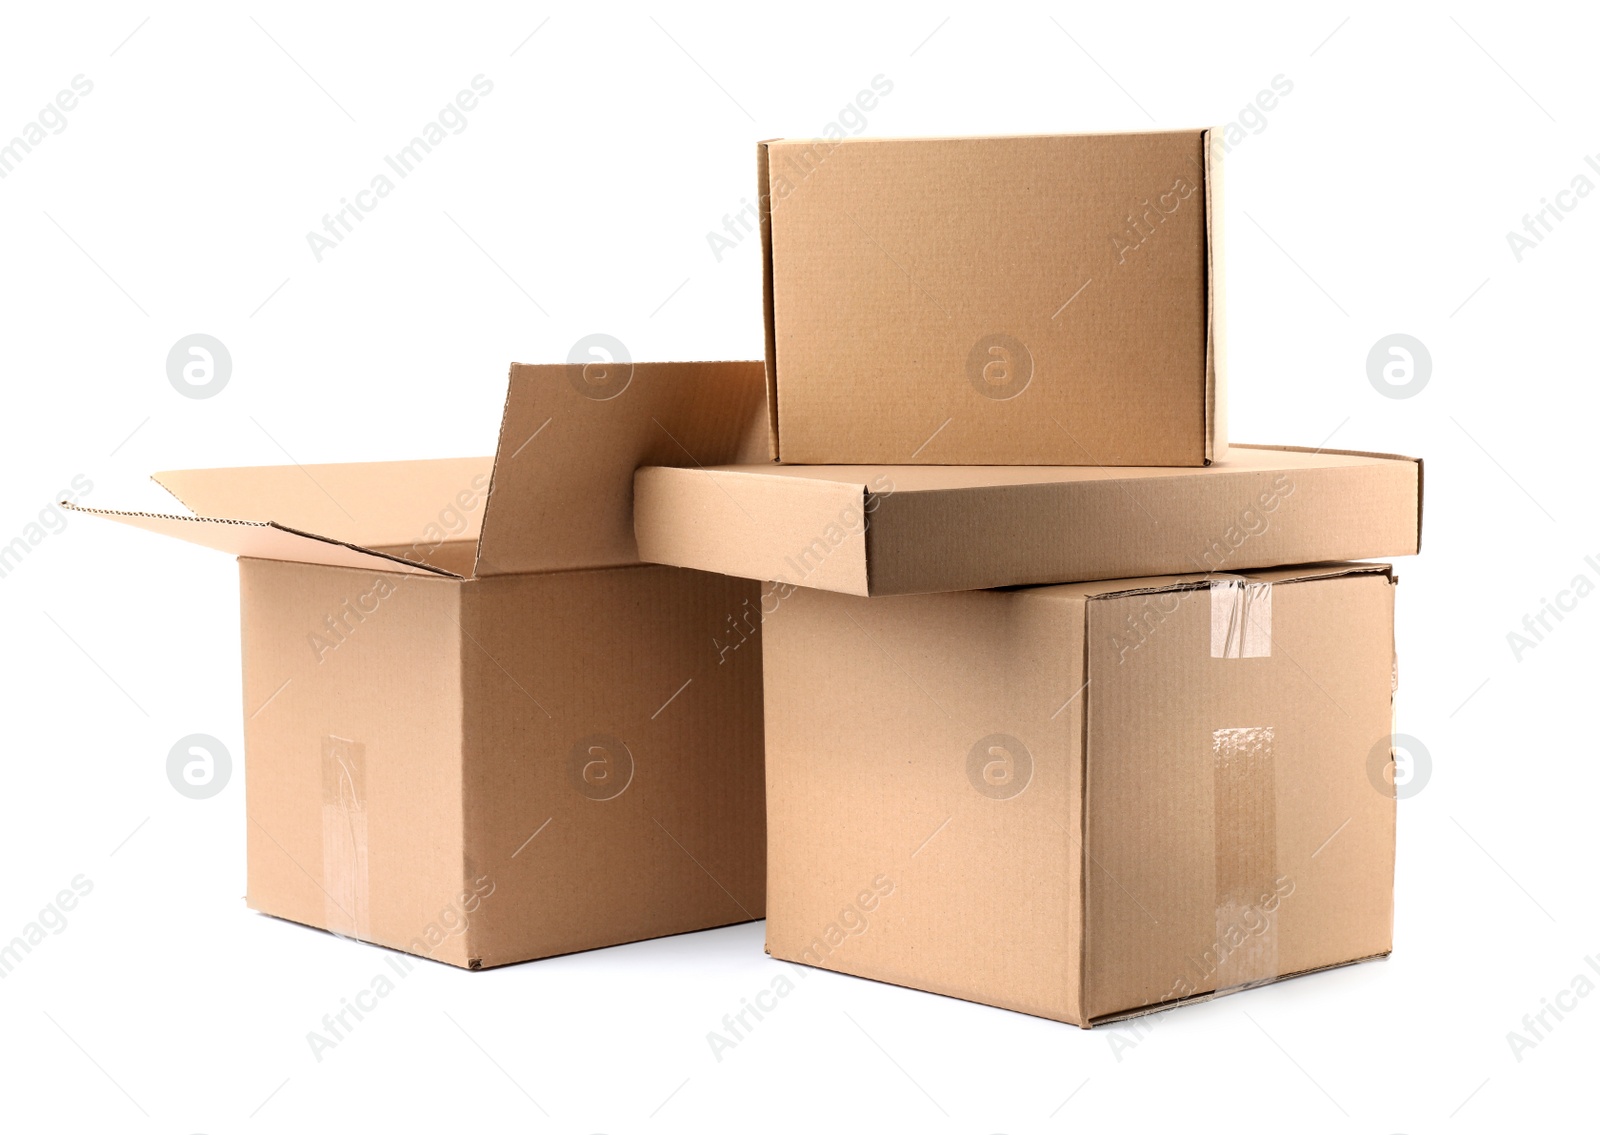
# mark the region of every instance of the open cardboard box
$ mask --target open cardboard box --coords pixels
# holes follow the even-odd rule
[[[644,364],[590,375],[582,367],[513,367],[496,458],[201,470],[156,475],[193,514],[183,516],[79,509],[240,557],[249,906],[270,914],[473,969],[763,917],[764,869],[760,655],[750,651],[723,658],[710,644],[719,626],[757,593],[748,581],[638,563],[631,528],[632,471],[641,461],[754,460],[764,452],[760,363]]]
[[[1196,578],[1173,577],[872,599],[797,588],[771,612],[764,628],[769,849],[767,949],[775,957],[1088,1026],[1390,952],[1395,815],[1391,737],[1395,668],[1392,571],[1384,564],[1345,564]]]
[[[758,159],[772,458],[802,464],[1200,466],[1226,450],[1221,147],[1208,145],[1209,130],[1156,133],[912,139],[777,140],[759,144]]]

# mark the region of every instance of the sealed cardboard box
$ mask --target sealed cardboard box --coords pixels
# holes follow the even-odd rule
[[[715,631],[757,593],[747,581],[635,562],[629,513],[633,465],[642,458],[690,460],[679,444],[728,459],[747,452],[748,420],[760,421],[760,364],[639,365],[624,385],[614,373],[597,398],[581,374],[564,367],[514,367],[497,458],[202,470],[157,475],[193,515],[87,512],[238,555],[241,586],[249,906],[262,912],[473,969],[759,918],[765,909],[760,658],[755,651],[724,658],[710,645]]]
[[[984,138],[784,140],[762,143],[758,151],[772,457],[785,462],[815,464],[1204,465],[1225,452],[1220,149],[1207,146],[1208,131]]]
[[[1387,455],[1235,445],[1226,459],[1206,468],[776,466],[771,464],[641,469],[636,476],[635,527],[640,554],[650,561],[857,595],[896,595],[1190,572],[1220,572],[1417,552],[1420,543],[1422,468],[1419,460]]]
[[[1391,946],[1395,812],[1390,741],[1395,668],[1392,573],[1385,565],[1347,564],[1206,578],[1167,577],[1015,590],[867,599],[799,588],[769,615],[764,632],[769,830],[768,951],[775,957],[1087,1026],[1388,953]]]

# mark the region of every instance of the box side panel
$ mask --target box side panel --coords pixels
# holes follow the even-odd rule
[[[462,903],[461,706],[457,616],[460,582],[397,574],[246,559],[240,561],[248,829],[249,903],[256,910],[455,964],[468,964]]]
[[[1418,547],[1419,465],[1409,461],[1374,461],[1370,463],[1275,469],[1220,464],[1188,476],[1094,479],[898,493],[885,497],[874,515],[869,540],[871,593],[882,595],[1195,572],[1231,572],[1284,565],[1411,554]]]
[[[847,482],[654,467],[639,470],[635,476],[634,522],[641,558],[654,562],[863,595],[868,591],[866,530],[880,498],[872,486]]]
[[[784,599],[764,627],[769,829],[768,951],[778,958],[1075,1022],[1077,863],[1073,848],[1077,783],[1077,653],[1071,623],[1083,617],[1074,603],[1030,603],[1014,595],[987,593],[869,600],[802,589]]]
[[[1395,803],[1380,774],[1388,757],[1393,664],[1392,583],[1381,573],[1112,597],[1089,602],[1088,848],[1097,867],[1087,892],[1085,1013],[1093,1019],[1386,953],[1391,943]]]
[[[1011,138],[774,142],[767,149],[770,186],[774,351],[783,460],[796,463],[1200,465],[1206,460],[1207,344],[1206,231],[1202,133],[1192,132]]]
[[[484,965],[507,963],[762,918],[765,883],[759,584],[671,567],[640,567],[507,577],[468,584],[462,625],[467,706],[465,801],[468,877],[487,892],[472,940]]]

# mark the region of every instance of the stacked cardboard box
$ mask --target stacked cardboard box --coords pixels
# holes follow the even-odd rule
[[[761,151],[770,457],[783,462],[640,469],[635,480],[635,530],[644,559],[765,581],[755,616],[726,627],[724,652],[759,637],[764,657],[768,839],[768,950],[773,956],[1088,1026],[1390,952],[1395,817],[1390,746],[1394,684],[1393,575],[1387,565],[1343,561],[1419,550],[1421,463],[1385,455],[1225,444],[1219,166],[1207,132],[1144,135],[763,144]]]
[[[514,366],[495,458],[161,473],[190,515],[88,512],[234,554],[241,564],[250,904],[257,910],[473,969],[765,916],[773,956],[1088,1025],[1389,952],[1395,816],[1389,741],[1394,687],[1393,572],[1356,558],[1413,554],[1420,544],[1421,463],[1401,456],[1226,444],[1220,164],[1208,133],[762,144],[758,152],[767,358],[762,362]]]

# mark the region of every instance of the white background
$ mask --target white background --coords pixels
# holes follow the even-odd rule
[[[1428,460],[1425,554],[1399,566],[1400,727],[1431,752],[1432,778],[1401,807],[1394,957],[1095,1032],[813,970],[743,1044],[716,1061],[705,1035],[777,974],[756,924],[475,974],[424,965],[319,1064],[304,1038],[383,967],[386,954],[245,910],[242,777],[209,801],[183,798],[166,781],[166,752],[183,734],[212,733],[241,758],[236,575],[225,557],[77,517],[0,580],[7,736],[0,830],[0,939],[9,940],[80,873],[93,892],[0,985],[0,1104],[7,1129],[290,1131],[336,1125],[632,1132],[753,1128],[989,1131],[1287,1126],[1310,1131],[1508,1130],[1590,1101],[1600,1002],[1593,995],[1518,1061],[1506,1037],[1600,952],[1595,892],[1595,644],[1600,598],[1587,598],[1519,661],[1506,636],[1600,557],[1589,450],[1595,427],[1594,273],[1600,194],[1584,199],[1519,263],[1505,238],[1600,151],[1591,12],[1515,6],[935,6],[880,16],[846,4],[521,7],[399,15],[389,5],[9,6],[0,40],[0,140],[19,130],[80,73],[94,88],[0,183],[4,356],[0,544],[17,535],[79,473],[94,483],[85,503],[132,508],[164,501],[143,476],[161,468],[460,455],[492,451],[508,361],[563,361],[580,335],[611,333],[639,360],[760,356],[758,249],[753,239],[715,259],[705,236],[753,194],[755,139],[818,133],[877,74],[893,82],[866,129],[884,135],[1132,130],[1226,122],[1281,73],[1294,88],[1228,158],[1233,437],[1420,454]],[[478,73],[494,91],[341,245],[316,261],[305,238]],[[230,384],[210,399],[180,397],[165,376],[168,348],[194,331],[219,337],[233,356]],[[1408,399],[1383,397],[1367,379],[1368,349],[1394,331],[1420,338],[1433,360],[1430,384]]]

